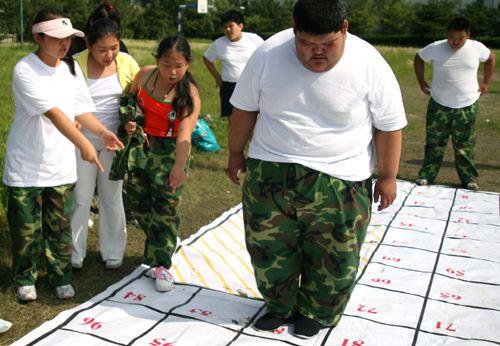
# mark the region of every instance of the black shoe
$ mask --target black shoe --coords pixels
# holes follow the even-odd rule
[[[280,317],[277,316],[272,313],[269,312],[267,313],[261,317],[254,323],[253,328],[260,331],[272,331],[276,329],[282,325],[288,322],[289,322],[290,318],[286,318]]]
[[[301,314],[295,323],[294,335],[299,338],[306,339],[310,338],[318,334],[318,333],[323,327],[323,325],[316,321]]]

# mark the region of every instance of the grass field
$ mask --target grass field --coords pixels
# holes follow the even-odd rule
[[[5,217],[5,189],[0,185],[0,317],[14,322],[12,329],[5,334],[0,334],[0,345],[9,344],[47,320],[51,319],[61,311],[75,306],[87,300],[129,273],[141,263],[144,238],[141,230],[130,227],[124,266],[114,271],[106,270],[99,257],[96,228],[90,234],[88,256],[83,270],[74,273],[73,285],[77,293],[74,299],[62,302],[56,298],[43,272],[37,284],[38,300],[27,305],[17,303],[12,286],[10,240]],[[208,42],[197,41],[192,44],[194,59],[190,69],[199,83],[202,100],[202,115],[211,114],[211,125],[222,147],[221,152],[209,154],[193,151],[188,187],[184,194],[180,209],[182,221],[180,237],[184,238],[240,201],[240,189],[230,184],[225,174],[227,155],[227,123],[218,117],[219,101],[213,80],[204,67],[201,54],[208,46]],[[412,63],[416,48],[398,48],[378,47],[394,70],[401,85],[409,123],[404,132],[404,145],[399,177],[408,180],[414,179],[421,164],[425,134],[425,111],[427,99],[420,91],[414,76]],[[481,98],[478,125],[477,162],[480,173],[479,184],[481,189],[500,192],[499,181],[500,161],[499,154],[500,116],[498,109],[500,102],[500,78],[496,77],[491,85],[489,94]],[[0,165],[2,169],[5,150],[5,143],[13,112],[13,100],[11,90],[11,72],[16,62],[33,48],[28,45],[23,48],[5,45],[0,45],[0,124]],[[128,40],[127,44],[132,54],[141,65],[153,63],[152,55],[157,42]],[[455,172],[453,155],[449,145],[437,183],[456,186],[459,182]],[[500,58],[500,50],[495,54]]]

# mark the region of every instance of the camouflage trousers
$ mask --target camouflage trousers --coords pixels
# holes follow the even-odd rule
[[[441,166],[448,139],[451,134],[455,158],[455,164],[458,175],[463,185],[473,181],[477,178],[478,174],[474,161],[476,134],[476,117],[479,107],[477,102],[467,107],[456,109],[445,107],[439,104],[431,98],[429,101],[426,118],[426,138],[424,162],[418,176],[422,179],[427,179],[431,184],[435,179]]]
[[[72,240],[70,224],[70,217],[74,202],[73,192],[75,184],[52,187],[8,187],[8,208],[7,215],[12,241],[14,282],[19,286],[34,285],[37,279],[38,263],[42,249],[44,247],[49,281],[52,285],[57,286],[65,285],[70,283],[72,274],[71,269],[71,256]]]
[[[268,162],[252,159],[247,159],[247,170],[243,187],[243,207],[246,238],[246,245],[250,255],[258,287],[265,300],[268,311],[285,318],[297,311],[325,325],[333,326],[337,324],[347,304],[355,283],[355,279],[359,261],[359,252],[365,237],[371,214],[371,179],[360,182],[347,182],[297,164]]]
[[[163,266],[170,269],[172,256],[176,248],[177,242],[177,236],[180,220],[176,210],[180,202],[184,186],[179,187],[174,193],[170,190],[168,181],[170,172],[175,161],[175,154],[176,140],[156,137],[150,137],[150,143],[145,152],[146,161],[143,167],[134,169],[128,173],[128,179],[125,187],[127,202],[139,224],[145,233],[146,238],[143,263],[152,266]]]

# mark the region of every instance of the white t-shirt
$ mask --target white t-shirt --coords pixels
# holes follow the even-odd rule
[[[75,146],[63,135],[43,113],[55,107],[59,108],[73,123],[75,116],[95,110],[93,103],[80,68],[76,63],[77,77],[72,76],[66,63],[62,62],[56,67],[49,66],[39,59],[36,54],[32,53],[18,61],[14,69],[12,85],[14,95],[15,113],[8,137],[4,168],[3,181],[7,186],[22,187],[46,187],[74,183],[77,177],[76,170]]]
[[[94,114],[106,128],[115,133],[117,130],[120,124],[118,113],[120,105],[120,99],[123,91],[118,78],[118,74],[116,73],[107,77],[96,79],[87,79],[87,84],[95,106],[96,110]],[[98,137],[87,130],[83,130],[87,137],[97,139]]]
[[[454,50],[448,45],[447,40],[441,40],[430,44],[419,51],[418,54],[423,61],[432,63],[433,70],[431,90],[431,96],[438,104],[451,108],[461,108],[469,106],[478,100],[480,96],[477,74],[479,63],[487,60],[490,54],[490,50],[480,42],[468,39],[461,49]]]
[[[351,181],[360,181],[372,176],[376,162],[373,140],[374,127],[383,131],[399,130],[407,124],[399,85],[389,65],[373,47],[356,36],[348,34],[343,55],[339,62],[329,71],[318,73],[313,72],[304,67],[297,56],[293,31],[289,29],[276,34],[259,47],[250,59],[237,84],[231,99],[233,106],[246,111],[260,111],[248,155],[253,158],[275,162],[291,162],[300,164],[338,178]]]
[[[205,57],[213,63],[216,59],[221,61],[222,73],[221,77],[223,81],[230,82],[237,82],[248,60],[258,46],[259,46],[264,42],[262,38],[256,34],[252,33],[242,32],[242,36],[240,40],[232,42],[225,36],[218,38],[212,43],[204,54]]]

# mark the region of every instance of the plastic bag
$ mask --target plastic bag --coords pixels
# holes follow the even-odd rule
[[[195,147],[202,151],[209,152],[215,152],[221,149],[214,134],[204,119],[200,118],[196,124],[193,132],[191,138],[193,143]]]

